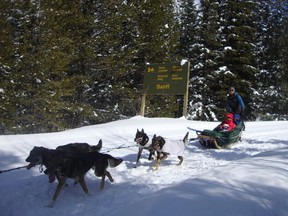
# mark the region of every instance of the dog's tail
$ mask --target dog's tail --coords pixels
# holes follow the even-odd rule
[[[183,143],[186,144],[188,143],[189,139],[188,140],[189,134],[189,132],[187,132],[183,139]]]
[[[100,139],[97,145],[91,146],[93,152],[94,151],[100,152],[100,151],[102,148],[102,139]]]
[[[123,162],[123,159],[121,158],[115,158],[112,156],[108,154],[104,154],[107,159],[109,163],[109,166],[112,167],[112,168],[117,166]]]

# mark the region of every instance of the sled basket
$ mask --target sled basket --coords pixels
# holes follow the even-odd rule
[[[241,134],[244,129],[245,131],[245,125],[243,121],[240,121],[240,122],[232,131],[222,132],[219,129],[220,125],[219,125],[213,130],[204,130],[201,132],[196,132],[200,143],[203,146],[209,148],[215,148],[217,149],[226,148],[233,144],[238,143],[236,142],[241,141]]]

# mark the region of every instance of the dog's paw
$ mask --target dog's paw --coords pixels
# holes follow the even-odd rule
[[[153,171],[158,171],[158,166],[154,166],[153,169]]]
[[[52,201],[47,205],[44,207],[52,208],[54,204],[54,201]]]
[[[54,182],[56,178],[54,174],[50,174],[49,177],[49,183],[53,183]]]
[[[101,181],[100,184],[100,189],[103,190],[104,188],[104,181]]]

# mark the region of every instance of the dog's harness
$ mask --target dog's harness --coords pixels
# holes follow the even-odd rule
[[[184,145],[183,141],[179,140],[166,140],[166,142],[165,143],[160,151],[161,152],[163,152],[168,153],[172,155],[182,156],[184,155],[185,147],[185,143]]]
[[[137,138],[136,140],[136,144],[137,143],[141,144],[137,146],[139,146],[139,148],[144,149],[150,149],[151,144],[147,143],[149,142],[149,138],[146,134],[146,136]]]

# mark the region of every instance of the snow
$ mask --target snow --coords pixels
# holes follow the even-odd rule
[[[182,59],[180,64],[181,66],[185,65],[188,61],[187,59]]]
[[[57,180],[50,185],[47,175],[40,172],[38,166],[28,170],[26,168],[0,173],[0,207],[2,216],[63,216],[90,216],[99,215],[104,216],[155,215],[176,216],[180,215],[225,216],[253,216],[257,215],[266,216],[288,216],[288,125],[286,121],[254,122],[247,122],[242,137],[243,141],[238,143],[229,149],[218,150],[210,149],[205,149],[195,140],[186,145],[183,164],[177,167],[178,160],[176,156],[169,156],[162,164],[156,173],[152,168],[154,162],[147,160],[148,152],[144,150],[138,167],[134,169],[137,153],[137,147],[133,140],[137,129],[143,129],[151,138],[154,134],[160,135],[168,139],[182,139],[187,131],[187,126],[201,130],[214,128],[219,122],[204,122],[187,120],[183,118],[176,119],[168,118],[148,118],[137,116],[132,118],[55,133],[22,135],[0,135],[0,167],[2,171],[27,165],[25,160],[33,146],[41,146],[52,148],[72,142],[87,142],[94,145],[98,143],[99,139],[103,139],[103,146],[102,151],[117,157],[123,158],[124,162],[117,167],[108,169],[116,182],[111,183],[106,178],[104,190],[99,190],[100,179],[95,177],[91,170],[86,175],[86,180],[91,195],[87,197],[79,185],[74,185],[72,180],[68,180],[68,187],[64,188],[52,208],[45,207],[50,201],[57,185]],[[190,131],[189,139],[197,136],[194,131]]]

